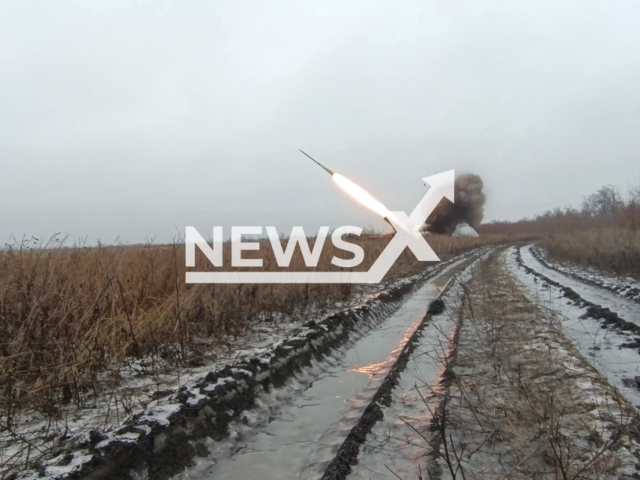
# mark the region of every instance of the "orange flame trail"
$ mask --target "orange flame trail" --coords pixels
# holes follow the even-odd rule
[[[336,184],[362,204],[372,210],[384,217],[388,217],[391,213],[384,205],[359,186],[354,183],[345,177],[335,172],[332,177]]]
[[[405,230],[411,233],[411,229],[406,226],[403,222],[399,222],[398,218],[381,203],[365,190],[342,175],[334,172],[323,165],[302,150],[299,151],[330,174],[338,186],[360,203],[380,215],[394,228],[399,225]],[[390,219],[394,219],[394,223],[391,223]]]

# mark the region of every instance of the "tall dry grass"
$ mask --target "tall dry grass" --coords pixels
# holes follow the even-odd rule
[[[569,233],[564,233],[546,236],[539,244],[546,249],[551,259],[563,262],[570,262],[579,266],[595,268],[601,271],[621,275],[625,275],[640,279],[640,231],[621,228],[607,228],[593,229]]]
[[[15,414],[25,408],[34,408],[55,415],[60,405],[74,402],[81,404],[87,395],[99,393],[99,376],[106,371],[116,372],[128,358],[142,357],[156,359],[179,364],[198,355],[200,339],[222,342],[276,313],[289,313],[304,305],[350,299],[354,286],[345,284],[291,285],[244,284],[240,285],[189,285],[185,283],[185,244],[81,247],[65,248],[57,237],[44,244],[34,239],[5,247],[0,253],[0,418],[9,427]],[[429,242],[441,258],[445,259],[481,245],[503,241],[503,236],[488,236],[478,238],[429,236]],[[367,270],[389,241],[390,236],[364,235],[357,241],[367,252],[361,269]],[[412,275],[423,271],[426,265],[416,261],[412,253],[405,251],[384,280]],[[317,270],[338,270],[329,262],[334,254],[345,255],[326,242]],[[264,244],[260,252],[245,252],[262,255],[265,270],[279,270],[269,246]],[[295,271],[306,270],[298,248],[289,268]],[[212,269],[205,257],[198,252],[195,271]],[[225,263],[230,263],[229,245],[225,245]]]
[[[495,222],[481,226],[479,231],[484,234],[494,234],[511,235],[521,234],[538,235],[541,239],[541,246],[545,248],[552,259],[562,262],[570,262],[580,266],[593,268],[620,275],[628,275],[640,279],[640,186],[632,186],[626,198],[622,197],[613,186],[605,186],[592,194],[584,198],[580,209],[573,208],[557,209],[543,213],[531,219],[525,219],[515,222]]]

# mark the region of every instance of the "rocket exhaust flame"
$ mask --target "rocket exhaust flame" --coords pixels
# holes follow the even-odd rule
[[[362,188],[351,181],[342,175],[334,172],[323,165],[305,152],[301,150],[301,152],[331,175],[335,183],[344,191],[366,207],[382,216],[384,220],[394,228],[397,228],[388,220],[391,218],[397,221],[396,216],[391,212],[380,202]]]
[[[426,232],[450,235],[455,231],[457,226],[465,223],[475,229],[481,224],[483,216],[483,209],[485,202],[482,179],[478,175],[470,174],[463,174],[456,178],[454,191],[455,202],[441,201],[428,218],[426,224],[422,225],[419,230],[422,234]],[[395,230],[399,227],[408,232],[414,234],[414,229],[391,212],[381,203],[360,187],[343,176],[332,171],[301,150],[300,151],[306,156],[332,176],[333,180],[347,193],[360,203],[382,216]]]
[[[381,203],[374,198],[366,191],[342,175],[334,173],[333,178],[336,184],[362,204],[385,218],[390,216],[391,212]]]

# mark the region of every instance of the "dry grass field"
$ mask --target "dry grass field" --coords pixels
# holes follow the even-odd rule
[[[480,226],[480,233],[509,235],[524,234],[535,235],[542,238],[540,246],[546,249],[552,259],[562,262],[568,262],[584,267],[591,267],[605,272],[640,278],[640,187],[631,187],[626,199],[622,197],[613,186],[605,186],[594,193],[584,198],[580,209],[573,208],[557,209],[543,213],[531,219],[524,219],[517,222],[496,222]]]
[[[258,323],[272,321],[279,313],[290,314],[300,308],[350,299],[358,287],[344,284],[312,285],[189,285],[185,283],[185,244],[127,246],[63,247],[56,237],[45,244],[34,239],[4,248],[0,253],[0,354],[1,419],[4,425],[9,427],[15,414],[26,408],[34,408],[54,415],[60,406],[73,402],[80,404],[87,395],[98,393],[100,373],[117,371],[126,359],[137,358],[157,359],[178,365],[196,357],[204,339],[208,345],[239,335]],[[501,242],[514,236],[450,237],[429,236],[430,243],[442,260],[481,245]],[[384,280],[389,281],[422,272],[426,265],[417,261],[411,252],[405,251]],[[366,252],[365,260],[359,268],[366,270],[385,247],[390,237],[368,234],[358,240]],[[329,262],[334,254],[345,255],[326,242],[317,270],[338,269]],[[246,252],[262,255],[265,270],[279,270],[268,244],[263,245],[260,252]],[[304,270],[301,253],[297,250],[289,268],[294,271]],[[196,256],[196,271],[213,268],[200,252]],[[225,245],[225,264],[229,263],[229,245]]]
[[[547,250],[551,258],[561,261],[569,262],[582,266],[595,268],[601,271],[640,278],[640,231],[621,228],[612,227],[546,236],[539,245]]]

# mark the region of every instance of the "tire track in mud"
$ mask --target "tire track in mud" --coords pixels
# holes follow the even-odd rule
[[[342,346],[346,345],[384,321],[421,287],[457,263],[473,257],[487,248],[482,248],[471,251],[430,268],[417,280],[377,295],[364,305],[335,314],[320,322],[307,322],[301,334],[282,343],[267,357],[257,358],[210,373],[194,388],[183,387],[177,394],[167,393],[172,402],[156,411],[147,411],[135,416],[112,435],[106,436],[97,432],[81,443],[55,453],[55,458],[41,462],[30,472],[22,472],[27,475],[67,479],[90,479],[137,478],[169,479],[191,466],[195,457],[207,457],[211,453],[205,443],[209,439],[219,441],[229,437],[231,421],[242,421],[242,414],[256,406],[257,391],[262,389],[266,391],[282,386],[300,370],[315,361],[320,361]]]
[[[585,314],[574,316],[580,321],[590,318],[600,322],[600,328],[590,334],[592,344],[589,348],[593,352],[582,352],[586,356],[591,357],[598,367],[623,394],[631,404],[640,409],[638,394],[640,390],[640,379],[637,368],[631,368],[640,362],[629,357],[630,352],[640,353],[640,327],[635,323],[620,317],[618,313],[587,300],[572,289],[548,277],[525,264],[520,250],[525,246],[520,246],[515,249],[516,265],[522,268],[527,273],[543,281],[542,288],[547,284],[558,289],[565,298],[569,299],[572,305],[579,308],[586,308]],[[609,338],[604,345],[595,343],[600,329],[611,332],[611,336],[606,333],[601,338],[605,339]],[[570,279],[596,289],[603,290],[600,285],[593,285],[570,276]],[[536,257],[531,245],[530,252],[535,261],[539,261]],[[612,349],[614,341],[617,348],[616,354]],[[575,343],[580,346],[581,341],[574,339]],[[558,271],[559,275],[569,276],[563,272]],[[545,264],[540,262],[545,268]]]
[[[454,366],[453,379],[441,394],[439,413],[434,414],[428,452],[427,471],[422,470],[422,478],[443,478],[496,476],[528,478],[562,473],[565,478],[596,477],[592,472],[602,472],[605,460],[612,478],[630,478],[620,473],[635,473],[637,444],[629,437],[636,427],[636,413],[602,371],[588,355],[587,344],[582,339],[601,331],[598,322],[572,322],[585,311],[571,306],[564,309],[566,300],[561,290],[525,272],[521,266],[529,257],[525,255],[516,263],[516,248],[501,253],[488,261],[472,277],[459,304],[465,307],[457,313],[463,321],[457,322],[461,331],[455,356],[448,364]],[[584,323],[590,329],[584,337],[571,336]],[[592,464],[594,454],[601,455],[602,463]],[[550,451],[563,451],[563,458],[550,455]],[[562,424],[562,434],[556,436],[553,429]],[[573,475],[587,469],[592,468],[584,475]],[[637,359],[636,352],[624,352]]]
[[[516,260],[519,266],[523,268],[527,273],[531,274],[560,289],[565,297],[581,308],[588,308],[584,318],[592,318],[595,320],[603,320],[602,324],[602,328],[616,328],[622,331],[632,332],[640,335],[640,326],[633,322],[621,318],[617,312],[612,311],[608,308],[585,299],[571,288],[567,287],[525,264],[522,258],[521,250],[525,246],[518,246],[516,249]],[[530,250],[533,257],[541,263],[546,268],[551,268],[537,258],[531,245]],[[592,285],[580,278],[571,277],[577,281],[592,286],[601,287],[598,285]],[[557,271],[562,275],[567,275],[563,272]]]
[[[320,479],[327,471],[329,465],[335,464],[337,451],[345,451],[344,446],[354,447],[353,443],[344,440],[351,434],[351,440],[358,432],[366,436],[366,430],[361,427],[372,419],[369,414],[381,398],[383,384],[389,385],[393,370],[399,371],[398,361],[403,350],[424,318],[430,304],[439,297],[447,279],[465,265],[452,266],[446,271],[434,277],[416,292],[399,311],[384,321],[381,325],[341,352],[329,358],[326,367],[319,365],[323,377],[301,391],[295,392],[293,399],[286,399],[286,404],[276,410],[267,423],[261,421],[259,427],[248,432],[238,450],[216,462],[205,460],[185,479],[202,480],[216,478]],[[350,448],[350,458],[355,459],[359,448]],[[341,476],[345,477],[348,471],[342,471]],[[273,398],[266,398],[271,404]]]
[[[537,247],[533,246],[530,249],[532,256],[547,269],[555,271],[562,275],[570,277],[575,280],[584,284],[603,289],[634,302],[636,303],[640,303],[640,295],[638,295],[638,289],[627,289],[624,296],[620,293],[626,288],[619,285],[610,285],[593,280],[584,276],[558,267],[547,262]]]
[[[339,449],[335,457],[326,469],[320,480],[345,480],[352,472],[352,466],[357,463],[361,447],[365,442],[368,434],[372,432],[375,425],[384,418],[384,410],[392,404],[394,389],[398,386],[400,378],[419,343],[421,336],[434,315],[438,315],[444,311],[444,303],[441,298],[448,290],[456,276],[464,271],[480,259],[480,254],[460,265],[452,271],[445,275],[443,288],[436,300],[432,302],[420,323],[408,340],[399,356],[357,423],[351,430]],[[450,367],[449,362],[455,354],[455,347],[459,334],[459,327],[456,323],[454,328],[442,383],[446,383],[447,371]]]

